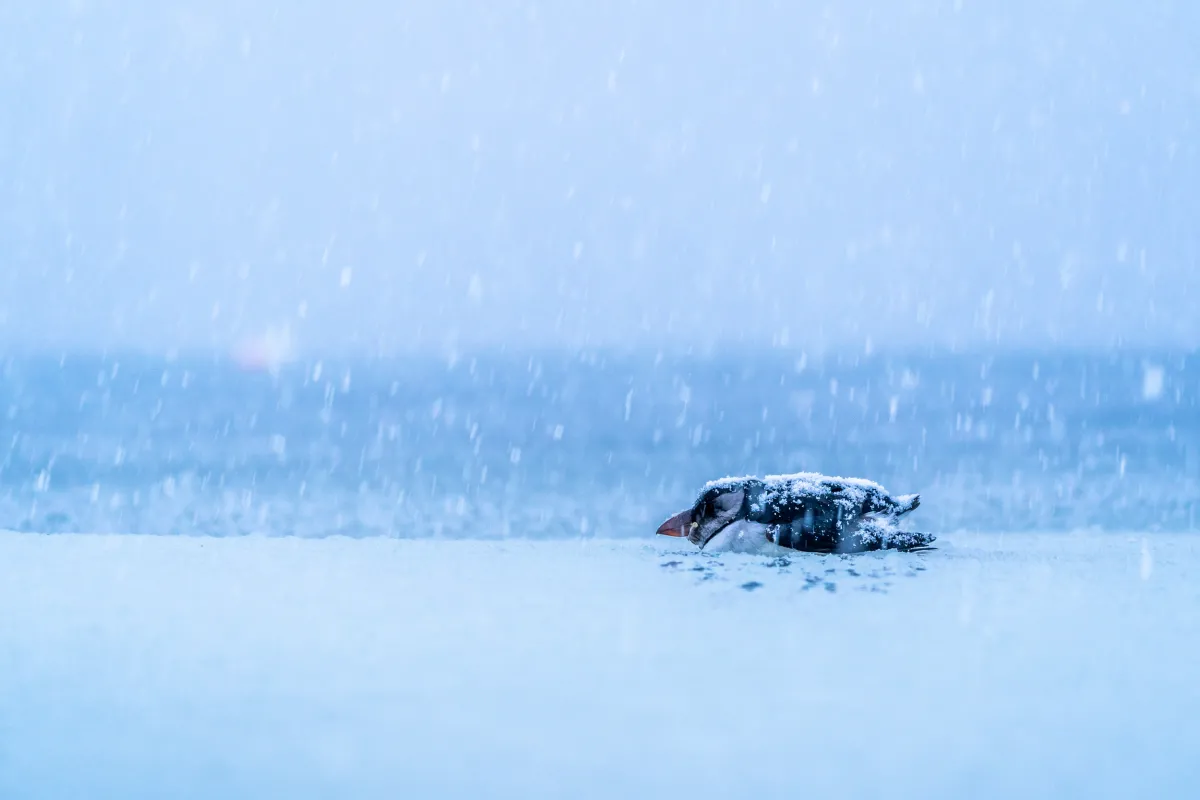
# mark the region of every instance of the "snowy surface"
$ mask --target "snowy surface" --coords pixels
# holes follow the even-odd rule
[[[0,792],[2,797],[947,797],[980,796],[1195,797],[1200,786],[1200,686],[1195,673],[1200,647],[1200,537],[1108,534],[945,536],[935,552],[847,557],[702,555],[671,542],[604,541],[508,542],[39,535],[0,533]]]

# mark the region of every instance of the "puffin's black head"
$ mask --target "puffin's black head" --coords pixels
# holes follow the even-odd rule
[[[669,519],[660,526],[657,533],[663,535],[683,537],[702,548],[730,524],[746,518],[748,506],[748,494],[753,488],[750,481],[732,481],[714,486],[703,491],[692,508],[680,512]]]

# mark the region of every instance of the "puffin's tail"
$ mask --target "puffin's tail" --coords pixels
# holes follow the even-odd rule
[[[933,549],[932,544],[937,538],[933,535],[924,533],[905,531],[896,531],[891,533],[889,546],[898,550],[908,552],[921,551]],[[898,508],[894,517],[899,517],[909,513],[920,506],[920,494],[910,494],[895,498]]]
[[[900,516],[908,513],[919,507],[920,503],[920,498],[919,494],[902,495],[894,499],[897,505],[895,516]]]

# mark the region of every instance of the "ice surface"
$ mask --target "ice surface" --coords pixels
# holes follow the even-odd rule
[[[949,535],[933,553],[847,556],[715,556],[657,541],[482,542],[382,539],[229,538],[0,534],[0,797],[28,797],[1194,797],[1200,782],[1200,697],[1195,675],[1200,638],[1200,538],[1186,535]]]

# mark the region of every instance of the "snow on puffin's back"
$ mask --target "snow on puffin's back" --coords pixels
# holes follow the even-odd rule
[[[887,490],[877,482],[861,478],[848,478],[837,476],[829,476],[813,472],[801,472],[791,474],[769,475],[764,478],[765,482],[781,491],[799,496],[830,491],[843,492],[848,499],[861,501],[874,494],[887,495]]]
[[[754,476],[728,476],[706,482],[702,488],[700,494],[702,494],[712,489],[725,489],[739,486],[745,482],[754,479]]]

